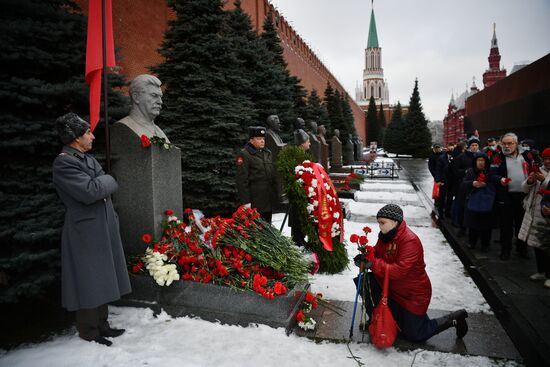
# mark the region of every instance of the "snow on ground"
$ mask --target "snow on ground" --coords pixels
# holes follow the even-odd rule
[[[0,367],[40,367],[155,366],[275,366],[357,366],[345,344],[319,343],[294,335],[286,336],[284,329],[274,329],[264,325],[245,327],[222,325],[188,317],[173,318],[163,313],[154,318],[152,310],[121,307],[110,307],[110,319],[113,326],[127,328],[127,333],[113,340],[114,344],[109,348],[93,343],[84,342],[77,336],[74,328],[66,335],[52,337],[50,341],[38,344],[22,346],[9,352],[0,351]],[[426,226],[410,226],[423,242],[427,271],[432,282],[433,294],[430,308],[450,311],[462,307],[471,312],[490,312],[490,308],[439,230],[426,224]],[[495,361],[485,357],[476,357],[420,350],[412,351],[398,351],[393,348],[381,351],[368,344],[350,344],[351,352],[367,365],[400,366],[504,366],[508,367],[519,366],[514,362]],[[347,248],[350,261],[349,267],[339,274],[333,275],[316,274],[310,278],[313,291],[322,293],[326,299],[355,301],[355,287],[351,279],[357,275],[358,270],[353,263],[353,257],[358,253],[355,245],[350,243]],[[374,220],[376,213],[385,203],[358,203],[351,201],[352,218],[369,218],[367,223],[345,220],[345,238],[348,242],[352,233],[361,234],[365,224],[374,230],[368,237],[371,244],[375,244],[378,234],[378,227]],[[426,209],[415,206],[403,206],[405,218],[431,223]],[[285,213],[274,215],[273,223],[279,229]],[[290,237],[290,228],[286,222],[282,232]],[[381,181],[371,180],[367,184]]]
[[[432,296],[430,308],[450,311],[463,308],[470,312],[478,312],[493,313],[479,290],[450,246],[443,235],[438,229],[430,227],[411,227],[412,231],[418,235],[424,247],[424,254],[427,272],[430,278],[432,286]]]
[[[395,203],[401,205],[406,203],[410,205],[418,204],[416,205],[421,205],[415,192],[407,193],[399,191],[384,192],[380,191],[356,191],[354,196],[356,201],[361,202],[390,202]]]
[[[374,220],[377,212],[386,203],[369,203],[350,201],[349,204],[349,210],[351,214],[351,219],[357,221],[370,220]],[[423,207],[410,205],[402,205],[398,203],[404,211],[404,217],[410,221],[411,219],[424,222],[429,225],[430,221],[427,210]]]
[[[393,191],[410,192],[414,192],[414,189],[410,183],[396,183],[392,184],[384,182],[366,182],[360,185],[362,191],[367,191],[369,192],[376,191],[395,192]]]
[[[163,312],[155,318],[149,309],[111,307],[110,319],[113,326],[126,328],[128,332],[115,339],[111,348],[81,340],[73,329],[69,335],[55,337],[50,341],[33,345],[28,345],[0,355],[0,366],[21,367],[102,367],[176,366],[180,367],[195,366],[201,367],[216,366],[230,367],[283,366],[315,367],[322,366],[357,366],[345,344],[319,343],[294,335],[287,336],[282,328],[274,329],[264,325],[244,327],[222,325],[188,317],[172,318]],[[515,362],[502,363],[485,357],[476,357],[420,350],[410,351],[398,351],[393,348],[381,351],[369,344],[349,344],[352,353],[367,365],[378,366],[477,366],[481,367],[496,366],[517,367]]]

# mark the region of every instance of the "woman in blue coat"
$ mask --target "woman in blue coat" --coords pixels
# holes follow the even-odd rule
[[[489,173],[490,165],[489,157],[483,152],[476,152],[473,157],[473,166],[466,171],[462,184],[462,188],[466,202],[464,216],[464,224],[468,231],[468,242],[471,249],[475,249],[478,240],[481,240],[481,248],[482,252],[487,252],[490,246],[491,232],[495,224],[494,207],[496,193],[498,181],[497,177]]]

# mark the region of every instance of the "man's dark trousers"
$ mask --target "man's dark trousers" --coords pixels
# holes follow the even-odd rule
[[[506,255],[510,254],[512,246],[512,241],[513,237],[516,237],[516,250],[521,254],[526,254],[527,250],[527,244],[517,238],[523,220],[524,214],[523,201],[526,194],[519,192],[508,192],[507,200],[501,205],[500,216],[500,237],[502,249],[502,253]]]

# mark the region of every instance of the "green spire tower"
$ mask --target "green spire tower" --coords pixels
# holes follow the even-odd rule
[[[368,33],[367,46],[365,50],[365,68],[363,72],[363,82],[361,86],[357,86],[356,91],[356,100],[361,107],[366,111],[369,104],[370,98],[373,97],[374,101],[377,106],[382,105],[386,106],[389,105],[389,94],[386,82],[384,79],[382,64],[382,50],[379,43],[374,8],[372,7],[371,11],[369,29]]]

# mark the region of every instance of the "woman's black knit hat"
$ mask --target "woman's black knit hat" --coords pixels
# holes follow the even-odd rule
[[[376,218],[386,218],[401,222],[403,221],[403,212],[401,208],[397,205],[395,204],[387,204],[379,210],[376,216]]]

